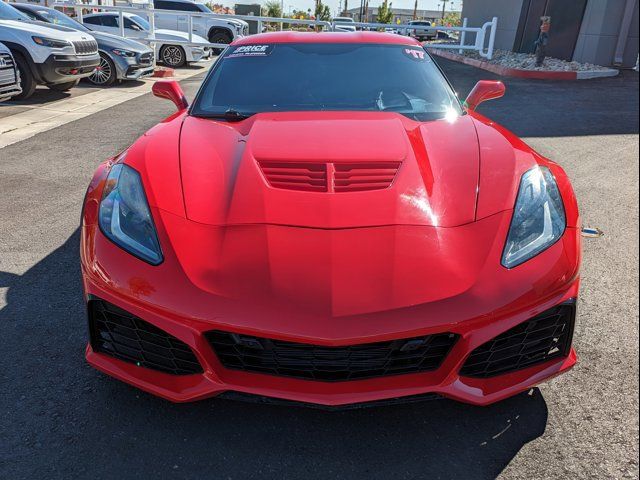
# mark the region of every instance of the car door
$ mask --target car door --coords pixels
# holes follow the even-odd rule
[[[157,13],[154,15],[155,21],[155,27],[161,29],[178,30],[178,22],[177,15],[170,13]],[[158,10],[174,10],[171,4],[173,3],[166,0],[154,0],[154,8]]]

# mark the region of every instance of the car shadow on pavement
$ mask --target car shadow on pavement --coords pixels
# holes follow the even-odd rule
[[[78,258],[79,234],[77,230],[65,243],[21,276],[0,271],[0,289],[6,288],[6,305],[0,312],[0,336],[3,348],[0,364],[0,410],[5,418],[0,423],[0,478],[163,478],[171,474],[180,478],[385,478],[495,478],[525,444],[544,434],[548,413],[544,398],[537,389],[488,407],[475,407],[446,400],[333,412],[305,408],[255,404],[213,399],[187,404],[173,404],[142,392],[93,370],[84,361],[83,352],[87,337]]]

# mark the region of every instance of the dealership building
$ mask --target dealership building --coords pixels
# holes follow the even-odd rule
[[[534,52],[541,16],[551,16],[551,25],[547,54],[552,57],[609,66],[634,67],[638,58],[639,24],[638,0],[464,0],[462,16],[468,18],[468,26],[479,26],[494,17],[498,17],[498,28],[496,32],[495,47],[500,49],[526,53]]]

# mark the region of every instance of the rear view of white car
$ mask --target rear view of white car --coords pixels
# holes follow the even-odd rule
[[[191,46],[183,44],[189,42],[189,33],[156,28],[154,32],[156,41],[155,46],[157,59],[170,67],[177,68],[189,63],[197,62],[209,58],[212,53],[207,40],[193,33],[191,43],[199,45]],[[119,14],[114,12],[102,12],[83,16],[83,21],[91,30],[100,31],[120,36]],[[131,12],[123,12],[124,26],[124,37],[137,39],[143,43],[149,44],[150,26],[147,20],[141,16]]]
[[[356,30],[354,19],[350,17],[334,17],[332,21],[334,25],[334,31],[351,32],[355,32]]]

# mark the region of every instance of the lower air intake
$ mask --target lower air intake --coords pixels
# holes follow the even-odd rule
[[[469,377],[486,378],[519,370],[557,358],[565,357],[569,354],[572,340],[575,317],[575,302],[560,305],[518,325],[491,340],[472,351],[460,371],[460,375]]]
[[[224,368],[311,380],[331,382],[354,380],[392,375],[423,372],[436,370],[440,366],[458,338],[455,334],[447,333],[397,340],[365,344],[336,347],[329,347],[310,344],[289,342],[218,331],[209,331],[206,337]]]
[[[203,373],[202,368],[194,354],[188,345],[153,325],[105,301],[95,299],[90,301],[88,305],[91,345],[94,351],[108,355],[147,368],[175,375],[185,375]]]

